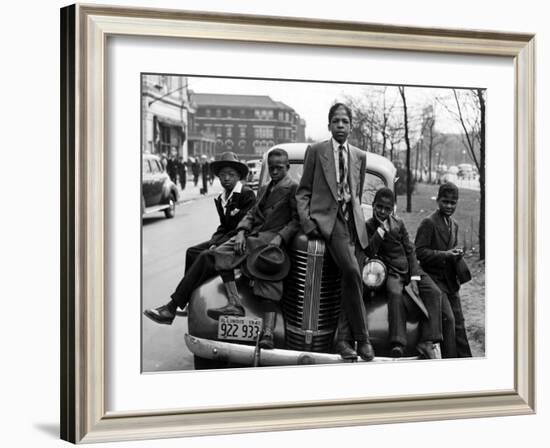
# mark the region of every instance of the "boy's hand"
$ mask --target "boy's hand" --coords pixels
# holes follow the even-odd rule
[[[387,219],[385,219],[382,224],[383,229],[387,232],[391,231],[390,230],[389,220]]]
[[[463,252],[461,249],[455,248],[445,252],[447,255],[447,257],[455,259],[455,260],[460,258],[463,256]]]
[[[277,234],[269,243],[270,245],[274,245],[280,247],[283,241],[281,236]]]
[[[239,231],[236,236],[234,244],[234,249],[238,256],[244,254],[244,252],[246,248],[246,239],[243,231]]]

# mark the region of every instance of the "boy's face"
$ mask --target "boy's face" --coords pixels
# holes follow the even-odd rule
[[[276,183],[286,176],[289,166],[288,160],[284,157],[280,156],[270,156],[268,159],[268,169],[271,179]]]
[[[234,169],[230,167],[224,167],[218,172],[218,176],[221,184],[226,191],[231,192],[237,183],[240,179],[239,173]]]
[[[347,139],[351,129],[351,122],[349,117],[346,111],[343,107],[338,107],[332,117],[328,127],[334,139],[339,143],[344,143]]]
[[[458,200],[458,196],[451,194],[443,194],[437,201],[440,212],[445,216],[449,217],[455,212]]]
[[[394,207],[394,203],[390,198],[386,197],[379,197],[373,205],[373,213],[376,219],[382,222],[386,220],[390,216],[392,212]]]

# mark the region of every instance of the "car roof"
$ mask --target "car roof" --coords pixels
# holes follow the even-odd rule
[[[154,159],[161,160],[159,159],[161,158],[156,155],[148,153],[144,153],[142,154],[143,158],[150,159]]]
[[[374,153],[368,152],[367,155],[367,170],[371,170],[374,169],[388,179],[393,179],[396,173],[396,169],[393,163],[385,157]],[[298,160],[299,161],[303,161],[306,149],[311,143],[282,143],[274,146],[267,151],[264,156],[265,160],[269,152],[277,148],[285,150],[288,153],[290,161]]]

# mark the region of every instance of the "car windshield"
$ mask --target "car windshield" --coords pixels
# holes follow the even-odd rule
[[[384,179],[375,173],[368,171],[365,180],[362,202],[364,204],[371,205],[377,190],[387,185],[386,184]],[[302,161],[291,161],[290,162],[289,176],[295,181],[299,183],[303,172],[303,165]],[[267,170],[263,170],[261,184],[264,185],[269,181]]]

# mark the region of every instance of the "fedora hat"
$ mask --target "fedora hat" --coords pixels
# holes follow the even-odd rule
[[[248,166],[240,161],[234,152],[225,152],[221,154],[220,159],[215,161],[211,162],[210,166],[214,174],[217,175],[222,168],[226,167],[230,167],[234,169],[238,172],[241,179],[245,178],[248,172]]]
[[[251,277],[263,280],[276,281],[282,280],[287,276],[290,269],[290,260],[284,251],[276,245],[262,245],[253,250],[248,256],[246,262],[243,267],[246,274]]]

